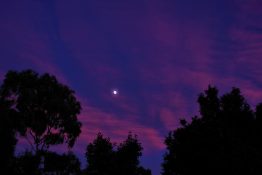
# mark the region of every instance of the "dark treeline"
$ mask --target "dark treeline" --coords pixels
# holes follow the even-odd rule
[[[70,150],[81,133],[81,123],[77,117],[81,111],[81,104],[75,97],[75,93],[69,87],[58,82],[54,76],[47,74],[40,75],[30,69],[22,72],[10,71],[6,74],[0,89],[0,174],[15,175],[40,175],[44,174],[71,175],[151,175],[151,171],[141,166],[139,160],[142,155],[143,148],[136,135],[129,133],[124,141],[118,144],[112,142],[100,132],[93,141],[87,145],[85,154],[87,166],[81,170],[80,161]],[[253,111],[238,88],[233,88],[229,93],[219,96],[217,88],[209,86],[207,90],[199,95],[198,99],[200,115],[192,117],[192,121],[180,120],[181,126],[168,134],[164,141],[166,148],[166,152],[163,157],[162,170],[162,175],[214,175],[229,174],[237,175],[241,174],[258,175],[262,174],[262,104],[258,104]],[[18,141],[21,137],[28,141],[30,148],[25,152],[15,155],[15,150]],[[68,146],[68,153],[60,154],[50,151],[50,146],[64,144]]]

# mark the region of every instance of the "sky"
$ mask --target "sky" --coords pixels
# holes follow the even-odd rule
[[[79,117],[83,125],[82,132],[73,150],[85,166],[84,152],[87,144],[94,139],[97,133],[101,132],[115,142],[120,142],[125,139],[129,131],[136,133],[144,148],[141,160],[143,166],[152,169],[153,175],[158,175],[161,170],[161,164],[165,150],[164,139],[168,132],[180,126],[179,119],[184,118],[189,119],[198,113],[197,96],[211,84],[216,86],[222,94],[229,91],[233,87],[239,87],[244,95],[252,106],[262,101],[262,17],[262,0],[123,0],[22,0],[1,1],[0,10],[0,80],[4,79],[4,74],[9,70],[19,70],[32,69],[40,73],[47,72],[56,76],[58,80],[75,90],[77,98],[81,102],[83,110]],[[119,90],[117,95],[112,94],[112,90]]]

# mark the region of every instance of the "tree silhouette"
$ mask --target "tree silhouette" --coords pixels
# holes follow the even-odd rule
[[[17,140],[15,137],[15,129],[10,120],[9,116],[9,112],[6,107],[1,101],[0,103],[0,119],[1,117],[0,126],[0,136],[1,140],[0,145],[0,167],[1,171],[7,172],[10,173],[11,167],[15,146],[17,142]]]
[[[87,146],[86,156],[87,162],[88,165],[86,170],[88,175],[113,175],[114,170],[113,157],[114,152],[113,149],[114,145],[111,143],[109,138],[105,138],[101,133],[98,133],[98,134],[94,141]]]
[[[45,152],[41,154],[35,154],[31,152],[27,151],[26,152],[22,154],[15,158],[12,174],[17,175],[37,175],[46,174],[73,175],[77,175],[81,174],[80,163],[78,159],[73,153],[69,152],[68,154],[64,154],[60,155],[54,152]]]
[[[139,175],[151,175],[151,170],[149,169],[145,169],[145,168],[140,166],[140,167],[137,168],[137,170],[136,174]]]
[[[133,136],[130,132],[127,138],[124,142],[117,145],[111,143],[109,138],[104,138],[100,132],[94,141],[87,146],[86,159],[87,157],[87,167],[86,174],[91,175],[124,175],[122,174],[129,175],[151,175],[151,171],[140,166],[139,163],[139,158],[142,154],[142,147],[138,140],[136,135]]]
[[[14,169],[14,173],[12,174],[19,175],[41,175],[41,171],[39,170],[40,160],[40,155],[38,154],[33,154],[32,152],[26,151],[25,153],[17,157],[13,167]]]
[[[139,163],[139,158],[142,154],[142,149],[143,149],[141,145],[138,141],[137,136],[134,136],[130,133],[129,132],[127,139],[122,143],[118,146],[116,153],[116,159],[117,173],[115,174],[120,175],[124,174],[127,175],[133,175],[137,174],[138,167]]]
[[[9,102],[4,100],[0,94],[0,135],[1,140],[0,145],[0,167],[1,171],[6,172],[9,174],[12,174],[14,160],[14,156],[13,156],[15,148],[16,142],[17,144],[16,133],[19,132],[22,136],[25,132],[25,128],[21,125],[21,120],[20,120],[17,112],[13,109],[12,108],[12,103]],[[0,93],[1,93],[1,87],[0,89]]]
[[[80,162],[76,156],[72,153],[64,154],[60,155],[54,152],[46,152],[44,158],[45,156],[44,163],[44,170],[42,170],[46,173],[49,173],[63,175],[77,175],[81,173],[80,164]]]
[[[77,116],[80,112],[81,108],[80,104],[76,99],[72,90],[66,86],[59,83],[55,77],[48,74],[39,75],[35,72],[31,70],[21,71],[22,72],[9,71],[6,75],[0,90],[0,98],[3,104],[8,104],[9,109],[17,113],[18,119],[14,121],[23,125],[26,129],[24,134],[35,152],[46,150],[52,145],[67,143],[69,147],[73,146],[77,137],[79,136],[80,132],[81,123],[78,121]]]
[[[201,117],[193,117],[191,123],[184,122],[186,120],[181,120],[182,127],[170,132],[165,141],[168,150],[164,156],[164,161],[162,165],[163,168],[162,175],[172,175],[211,174],[215,175],[226,174],[262,174],[262,147],[257,143],[261,143],[261,135],[259,131],[262,128],[260,124],[262,107],[258,105],[255,114],[251,109],[242,95],[239,89],[233,88],[231,92],[226,94],[221,97],[218,97],[218,91],[216,88],[209,86],[208,90],[200,94],[198,101],[200,108]]]

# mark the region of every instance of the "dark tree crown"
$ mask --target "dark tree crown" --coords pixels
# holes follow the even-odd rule
[[[164,156],[164,160],[162,166],[162,175],[188,175],[199,174],[206,175],[211,174],[215,175],[228,174],[262,174],[262,143],[262,124],[261,120],[262,114],[262,105],[260,104],[256,107],[256,111],[254,113],[241,93],[240,89],[236,88],[232,88],[231,92],[227,93],[220,97],[218,95],[218,91],[215,87],[209,86],[207,90],[199,95],[198,101],[200,108],[200,116],[193,117],[191,122],[187,122],[185,119],[181,120],[181,127],[169,133],[165,140],[167,150]]]
[[[26,70],[21,72],[13,71],[9,71],[6,75],[3,83],[0,88],[0,105],[5,107],[7,112],[1,116],[8,115],[8,119],[16,132],[17,130],[21,135],[25,136],[35,151],[47,150],[49,146],[58,144],[67,143],[68,147],[73,147],[76,139],[81,132],[81,123],[78,121],[77,116],[81,110],[81,106],[74,95],[74,91],[65,85],[59,83],[54,76],[47,74],[40,75],[32,70]]]

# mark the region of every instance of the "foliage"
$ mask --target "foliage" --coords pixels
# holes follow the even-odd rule
[[[114,169],[113,164],[113,155],[114,153],[113,148],[113,144],[111,143],[109,138],[104,138],[102,134],[100,133],[99,132],[95,140],[87,146],[86,157],[88,166],[87,169],[87,174],[90,175],[109,175],[113,174]]]
[[[77,175],[81,174],[80,166],[80,162],[77,157],[73,154],[71,153],[59,155],[59,154],[52,152],[44,152],[36,154],[28,151],[23,154],[19,156],[15,159],[14,170],[12,174],[19,175],[31,175],[52,174],[66,175],[70,174],[73,175]]]
[[[193,117],[191,123],[189,123],[182,119],[181,123],[182,127],[175,130],[169,133],[165,140],[167,150],[164,156],[164,161],[162,165],[163,169],[162,175],[174,175],[211,174],[215,175],[226,174],[262,174],[262,156],[261,141],[262,135],[261,128],[262,106],[258,105],[255,112],[253,112],[243,96],[241,94],[240,90],[233,87],[231,92],[226,94],[221,97],[218,97],[218,90],[214,87],[209,86],[205,93],[201,93],[198,99],[201,117]]]
[[[0,89],[0,98],[2,103],[7,104],[9,109],[15,112],[18,117],[14,122],[22,125],[25,130],[21,133],[25,135],[35,152],[48,149],[50,145],[54,145],[58,144],[67,143],[69,147],[73,147],[76,139],[80,133],[81,123],[78,121],[77,116],[80,112],[81,108],[80,104],[76,99],[72,90],[66,86],[59,83],[55,77],[48,74],[39,75],[35,72],[31,70],[21,71],[22,72],[10,71],[7,73]]]
[[[0,145],[0,167],[1,171],[8,172],[6,173],[12,174],[12,166],[14,158],[14,154],[15,146],[17,142],[16,135],[17,132],[20,132],[20,134],[24,134],[24,129],[21,124],[21,122],[18,116],[18,114],[15,110],[11,108],[11,103],[10,103],[6,101],[0,96],[0,136],[1,140]]]
[[[41,175],[41,172],[39,168],[40,162],[40,155],[38,154],[36,155],[31,152],[27,151],[25,153],[21,155],[16,158],[15,163],[13,169],[14,167],[14,173],[12,174],[19,175]]]
[[[142,149],[143,149],[141,145],[138,141],[137,136],[134,136],[130,133],[129,133],[127,138],[124,142],[119,145],[116,152],[116,156],[117,170],[118,170],[117,174],[121,175],[122,174],[128,175],[132,175],[136,174],[137,168],[139,164],[139,158],[142,154]]]
[[[151,170],[145,169],[139,165],[139,158],[142,154],[142,149],[143,149],[136,136],[133,136],[130,132],[126,140],[118,145],[112,144],[109,138],[104,138],[100,132],[94,141],[87,146],[87,150],[86,155],[88,165],[86,171],[87,175],[123,175],[121,174],[130,175],[151,175]]]
[[[72,153],[64,154],[60,155],[56,153],[52,152],[48,152],[44,154],[44,158],[45,162],[44,172],[55,173],[55,174],[66,175],[70,174],[71,175],[76,175],[80,174],[81,171],[80,166],[80,162],[76,156]]]

